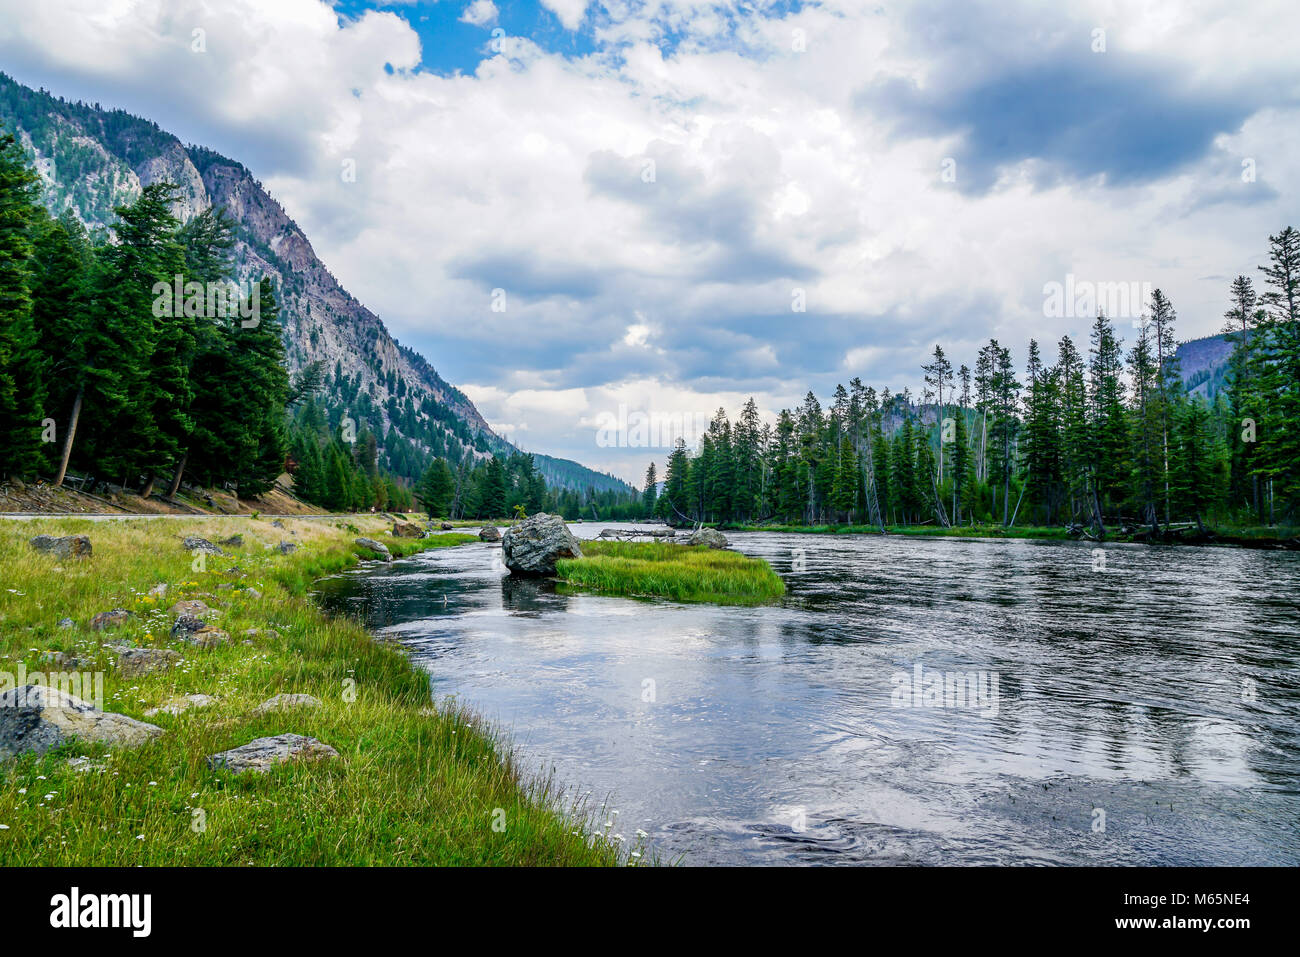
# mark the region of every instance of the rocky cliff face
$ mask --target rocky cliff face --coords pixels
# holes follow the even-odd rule
[[[91,230],[105,228],[114,221],[113,207],[131,203],[146,185],[166,181],[181,187],[175,211],[183,222],[213,206],[224,207],[237,224],[235,256],[240,281],[269,275],[277,280],[288,361],[291,373],[319,360],[328,371],[325,400],[370,424],[379,438],[380,453],[408,463],[432,452],[456,456],[468,448],[481,455],[515,448],[495,434],[467,396],[446,382],[422,356],[394,341],[379,318],[344,290],[316,255],[306,235],[242,164],[202,147],[186,146],[151,122],[124,113],[65,101],[21,85],[0,73],[0,124],[23,141],[45,185],[46,206],[56,215],[70,208]],[[573,487],[630,488],[618,480],[576,465],[580,478],[573,478],[573,468],[556,469],[538,461],[549,483]],[[393,456],[394,442],[412,445],[415,455]]]

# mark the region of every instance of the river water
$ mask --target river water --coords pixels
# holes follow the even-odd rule
[[[550,583],[509,579],[496,546],[476,544],[354,570],[320,582],[316,596],[329,609],[358,616],[383,637],[401,642],[432,676],[435,698],[456,697],[498,726],[531,771],[551,774],[572,798],[583,796],[631,843],[639,830],[658,859],[693,864],[1300,864],[1300,553],[1113,545],[1097,558],[1088,543],[731,533],[733,548],[768,559],[789,587],[782,605],[748,609],[557,593]],[[573,532],[592,538],[606,525],[580,524]]]

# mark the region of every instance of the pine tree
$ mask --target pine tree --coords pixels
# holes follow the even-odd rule
[[[1157,381],[1158,377],[1154,348],[1148,325],[1143,324],[1136,342],[1129,354],[1129,375],[1134,394],[1134,405],[1131,418],[1131,442],[1133,450],[1132,490],[1135,502],[1139,505],[1144,520],[1155,532],[1158,528],[1158,501],[1162,484],[1161,453],[1162,420]]]
[[[646,472],[644,490],[642,496],[642,505],[645,515],[650,516],[655,513],[657,501],[657,477],[655,464],[652,460]]]
[[[1151,307],[1152,345],[1155,351],[1155,387],[1152,398],[1157,404],[1157,416],[1160,427],[1161,449],[1161,481],[1163,485],[1164,518],[1167,525],[1170,521],[1171,503],[1169,449],[1176,397],[1182,393],[1173,327],[1176,316],[1173,306],[1159,288],[1152,292]]]
[[[42,464],[41,426],[43,400],[42,371],[35,345],[36,337],[32,321],[32,230],[46,215],[36,202],[37,175],[28,167],[24,153],[11,134],[0,135],[0,476],[28,474]]]
[[[419,497],[427,513],[431,518],[448,516],[454,485],[454,476],[445,458],[438,457],[434,459],[426,470],[421,480],[418,492]]]
[[[1108,511],[1115,515],[1126,495],[1130,477],[1128,423],[1125,406],[1126,389],[1123,380],[1123,356],[1120,342],[1109,319],[1100,313],[1091,330],[1087,420],[1089,435],[1088,455],[1091,465],[1094,511],[1099,536],[1105,533],[1102,524]]]
[[[1228,381],[1233,434],[1246,430],[1249,422],[1257,422],[1261,414],[1262,400],[1255,390],[1252,375],[1256,365],[1252,357],[1252,347],[1258,337],[1257,328],[1264,315],[1258,304],[1257,296],[1251,278],[1239,274],[1232,282],[1230,296],[1231,306],[1225,314],[1225,331],[1227,340],[1234,346],[1229,362]],[[1259,475],[1255,470],[1255,456],[1258,446],[1255,441],[1244,441],[1239,438],[1231,444],[1230,484],[1233,494],[1248,499],[1256,520],[1262,523],[1264,518]]]
[[[37,269],[33,292],[33,324],[40,332],[35,344],[43,357],[47,410],[59,425],[58,442],[47,445],[46,467],[53,475],[52,485],[62,486],[75,440],[86,384],[86,366],[103,362],[103,357],[115,354],[116,345],[106,340],[105,332],[91,323],[87,288],[95,258],[84,228],[73,212],[67,211],[56,220],[50,220],[34,233],[34,261]]]
[[[1269,265],[1259,267],[1267,287],[1259,299],[1266,313],[1262,324],[1266,338],[1258,352],[1256,383],[1260,394],[1266,397],[1266,405],[1258,427],[1259,447],[1255,472],[1260,475],[1267,493],[1270,525],[1277,520],[1277,499],[1282,499],[1284,514],[1294,516],[1300,503],[1300,233],[1290,226],[1270,238]]]
[[[1063,496],[1062,453],[1059,416],[1060,390],[1055,371],[1043,365],[1037,341],[1031,339],[1029,343],[1027,373],[1028,394],[1026,404],[1024,428],[1024,462],[1026,474],[1025,490],[1030,502],[1040,509],[1044,524],[1053,525]]]

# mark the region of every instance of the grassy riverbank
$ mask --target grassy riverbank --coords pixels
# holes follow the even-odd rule
[[[0,671],[15,675],[21,662],[31,673],[61,667],[41,661],[49,650],[73,653],[80,672],[103,672],[104,708],[159,725],[165,733],[141,748],[109,750],[70,743],[40,757],[25,755],[0,763],[0,865],[483,865],[616,864],[627,858],[619,842],[592,836],[554,806],[559,799],[542,784],[526,782],[479,721],[461,709],[431,706],[429,680],[397,647],[374,641],[357,622],[325,617],[304,595],[312,580],[357,562],[356,535],[382,540],[395,555],[472,541],[474,536],[451,534],[424,539],[394,539],[378,516],[357,516],[337,521],[284,519],[279,529],[266,519],[238,518],[94,523],[67,518],[0,525]],[[338,750],[340,756],[315,764],[284,764],[265,774],[210,771],[205,757],[261,737],[291,732],[314,737]],[[198,597],[219,612],[212,624],[230,634],[230,642],[208,650],[169,639],[172,603]],[[175,649],[184,660],[172,670],[126,679],[106,643],[125,640],[138,646]],[[27,541],[36,534],[87,534],[93,541],[92,557],[60,559],[33,551]],[[244,541],[196,570],[180,540],[194,534],[215,542],[238,534]],[[211,694],[218,703],[181,714],[145,717],[144,711],[186,694]],[[314,695],[319,707],[256,713],[258,704],[282,692]],[[92,615],[117,607],[133,612],[123,626],[96,632],[86,626]],[[161,582],[169,586],[162,599],[147,594]],[[75,770],[68,760],[84,757],[86,770]],[[284,555],[281,540],[298,546]]]
[[[584,555],[582,559],[561,559],[557,564],[557,575],[566,585],[613,594],[640,597],[661,597],[679,601],[739,605],[758,605],[778,599],[785,593],[784,583],[766,561],[733,551],[658,542],[585,541],[581,545]]]

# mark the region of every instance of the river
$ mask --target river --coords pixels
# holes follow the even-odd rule
[[[1089,543],[797,534],[729,533],[733,548],[768,559],[787,582],[788,597],[777,607],[735,608],[557,593],[552,584],[508,578],[497,546],[474,544],[353,570],[318,583],[316,597],[327,609],[359,616],[384,639],[399,641],[432,676],[435,698],[454,696],[495,724],[531,772],[552,775],[573,799],[584,795],[629,843],[639,829],[658,860],[690,864],[1300,864],[1300,553],[1112,544],[1099,559]],[[578,524],[574,534],[592,538],[607,525]]]

